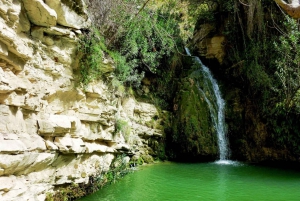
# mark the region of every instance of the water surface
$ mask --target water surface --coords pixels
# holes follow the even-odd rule
[[[91,195],[81,199],[81,201],[197,201],[201,200],[224,201],[300,201],[300,172],[259,166],[245,165],[239,163],[231,164],[202,163],[194,164],[189,164],[165,162],[141,167],[139,170],[126,176],[122,179],[114,184],[110,185]]]

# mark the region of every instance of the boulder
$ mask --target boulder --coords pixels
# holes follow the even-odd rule
[[[289,15],[293,18],[297,19],[300,18],[300,4],[298,0],[292,0],[288,1],[289,3],[285,2],[287,1],[281,0],[275,0],[276,3]]]
[[[105,153],[107,152],[109,147],[106,145],[95,142],[85,142],[86,149],[86,153],[91,153],[96,152],[101,153]]]
[[[58,147],[60,152],[65,153],[85,153],[86,149],[86,146],[82,139],[78,138],[62,137],[55,137],[54,144]]]
[[[42,137],[37,134],[31,134],[31,135],[24,133],[25,134],[21,134],[19,138],[25,146],[28,151],[45,151],[47,150],[45,141]]]
[[[1,96],[0,99],[0,103],[3,104],[13,106],[18,106],[18,107],[26,105],[25,104],[25,96],[21,94],[17,94],[16,92],[11,92],[13,93],[6,94]]]
[[[46,115],[41,118],[38,120],[39,130],[40,135],[54,134],[64,134],[70,132],[70,131],[72,127],[71,123],[71,119],[73,119],[73,117],[71,117],[64,115],[57,115],[49,114],[51,115]]]
[[[36,25],[48,27],[55,26],[57,21],[57,15],[55,11],[56,10],[51,9],[47,4],[45,4],[43,0],[23,0],[24,6],[30,21],[34,24]]]
[[[3,93],[14,92],[12,91],[19,90],[26,90],[30,84],[23,79],[15,75],[12,71],[8,69],[4,70],[1,67],[0,69],[0,94]],[[1,41],[0,43],[0,52],[1,50]]]
[[[0,18],[0,43],[1,41],[0,48],[0,59],[4,60],[5,62],[13,67],[18,71],[23,70],[24,66],[28,60],[32,58],[33,50],[29,47],[28,42],[23,36],[17,34],[13,29],[8,26],[2,18]]]
[[[19,140],[7,140],[3,139],[1,140],[0,138],[0,152],[5,153],[10,153],[14,154],[21,153],[27,150],[27,149],[23,142]]]
[[[136,106],[136,103],[134,99],[132,98],[124,98],[126,99],[122,100],[122,106],[123,110],[129,118],[133,118],[134,116],[134,110]]]
[[[84,5],[85,5],[83,0],[70,1],[52,0],[45,0],[45,3],[51,8],[56,11],[57,15],[57,23],[64,26],[73,28],[77,29],[81,29],[89,27],[91,23],[86,14],[84,9]]]

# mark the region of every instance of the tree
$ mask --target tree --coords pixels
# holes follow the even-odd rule
[[[278,42],[274,42],[275,50],[281,55],[276,59],[275,63],[277,69],[275,73],[278,77],[281,84],[280,88],[278,89],[281,99],[280,105],[289,110],[294,107],[298,107],[298,112],[300,112],[300,67],[300,45],[299,40],[300,36],[299,25],[296,20],[286,16],[286,21],[284,24],[287,30],[280,36],[280,40]]]
[[[163,59],[175,53],[182,42],[179,37],[178,14],[170,14],[169,10],[173,8],[171,3],[163,8],[160,7],[154,8],[148,6],[149,0],[130,0],[124,1],[118,0],[114,1],[110,0],[88,0],[89,15],[94,24],[99,30],[105,41],[107,47],[104,51],[112,56],[116,64],[116,75],[121,82],[132,86],[138,87],[145,72],[156,74],[158,68],[162,67]]]

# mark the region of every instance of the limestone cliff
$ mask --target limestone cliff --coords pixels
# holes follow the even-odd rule
[[[90,176],[99,171],[107,171],[114,157],[121,153],[128,153],[134,159],[142,158],[151,162],[153,156],[158,154],[158,141],[163,137],[163,130],[159,125],[162,120],[159,112],[153,105],[146,103],[139,103],[132,97],[125,98],[114,91],[107,82],[101,81],[91,83],[85,91],[77,87],[75,71],[78,65],[78,59],[76,52],[78,38],[81,34],[81,29],[85,29],[91,24],[84,10],[83,1],[79,0],[73,6],[73,1],[49,0],[1,0],[0,5],[0,200],[45,200],[46,193],[58,189],[62,185],[74,183],[87,183]],[[130,128],[126,133],[122,129],[116,132],[117,120],[125,121]]]

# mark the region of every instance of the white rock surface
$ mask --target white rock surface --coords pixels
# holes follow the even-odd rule
[[[53,192],[55,186],[74,183],[87,183],[90,176],[100,171],[108,171],[113,159],[120,153],[127,153],[134,154],[136,158],[148,153],[149,145],[149,139],[156,139],[163,135],[162,131],[148,124],[157,120],[159,113],[153,105],[146,103],[138,103],[132,96],[122,100],[119,95],[117,97],[107,81],[98,81],[90,84],[85,91],[76,87],[76,77],[73,72],[77,68],[76,63],[78,59],[76,54],[77,34],[82,33],[77,29],[86,28],[90,23],[83,11],[80,15],[58,0],[24,0],[20,1],[10,0],[0,1],[0,200],[10,201],[31,200],[38,201],[45,200],[47,192]],[[128,128],[127,132],[114,128],[118,118],[127,123]],[[107,66],[106,72],[114,71],[113,62],[104,58],[104,62]],[[129,156],[125,159],[129,162]]]
[[[25,9],[29,17],[29,19],[32,23],[36,25],[50,27],[50,26],[54,26],[56,25],[57,17],[56,11],[52,9],[46,4],[45,4],[43,0],[23,0],[24,6]]]
[[[57,23],[64,26],[69,27],[75,28],[76,29],[80,29],[89,27],[91,23],[87,17],[86,15],[80,15],[78,14],[66,5],[61,2],[61,0],[45,0],[46,4],[54,10],[56,11],[57,15]],[[80,0],[79,2],[74,2],[75,4],[84,5],[84,1]],[[83,8],[82,11],[83,12],[84,12]]]

